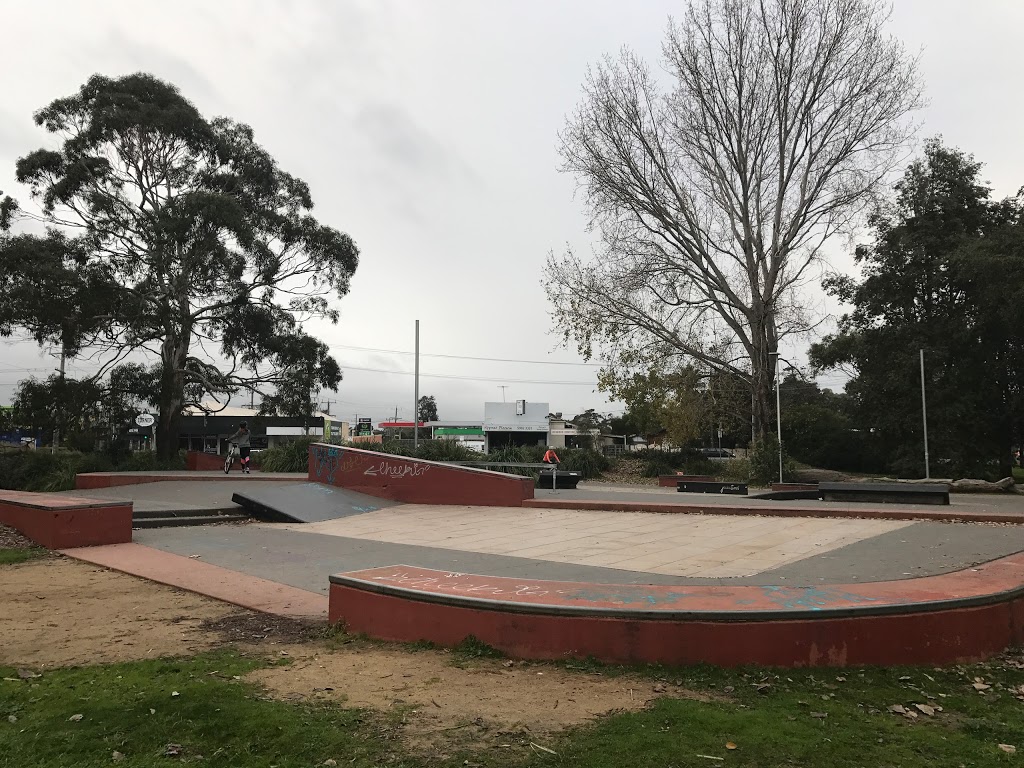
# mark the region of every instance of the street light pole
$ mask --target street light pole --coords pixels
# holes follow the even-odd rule
[[[777,438],[778,446],[779,479],[780,485],[783,481],[783,463],[782,446],[781,423],[780,373],[780,353],[777,351],[768,354],[775,357],[776,391]]]
[[[930,479],[930,467],[928,441],[927,420],[926,394],[925,379],[924,354],[924,350],[920,349],[921,388],[922,410],[924,437],[925,479]]]
[[[413,425],[414,433],[414,450],[418,450],[418,431],[419,409],[419,320],[415,320],[415,370],[414,393]]]

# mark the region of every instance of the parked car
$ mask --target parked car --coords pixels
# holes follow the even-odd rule
[[[722,448],[701,448],[700,453],[704,456],[710,458],[735,458],[735,452]]]

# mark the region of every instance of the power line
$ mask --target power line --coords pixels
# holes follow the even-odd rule
[[[600,364],[573,362],[526,360],[468,356],[421,352],[420,357],[430,357],[478,361],[516,363],[592,367],[600,368]],[[407,355],[412,355],[416,353],[407,351],[360,347],[347,345],[334,345],[330,349],[343,349],[360,351]]]
[[[489,382],[505,382],[527,384],[596,386],[597,381],[557,381],[478,377],[453,375],[427,374],[420,372],[421,377]],[[406,375],[413,376],[413,372],[350,366],[345,365],[342,370],[354,370],[379,373]]]

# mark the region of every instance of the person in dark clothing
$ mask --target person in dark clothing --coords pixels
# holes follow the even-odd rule
[[[251,434],[248,428],[246,420],[239,423],[239,429],[228,440],[229,444],[236,444],[239,450],[240,463],[244,474],[250,474],[250,458]]]

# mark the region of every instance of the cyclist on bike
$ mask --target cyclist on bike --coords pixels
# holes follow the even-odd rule
[[[228,443],[237,445],[239,453],[240,461],[243,473],[250,474],[250,442],[251,434],[248,428],[246,421],[241,421],[238,429],[235,434],[228,438]]]

